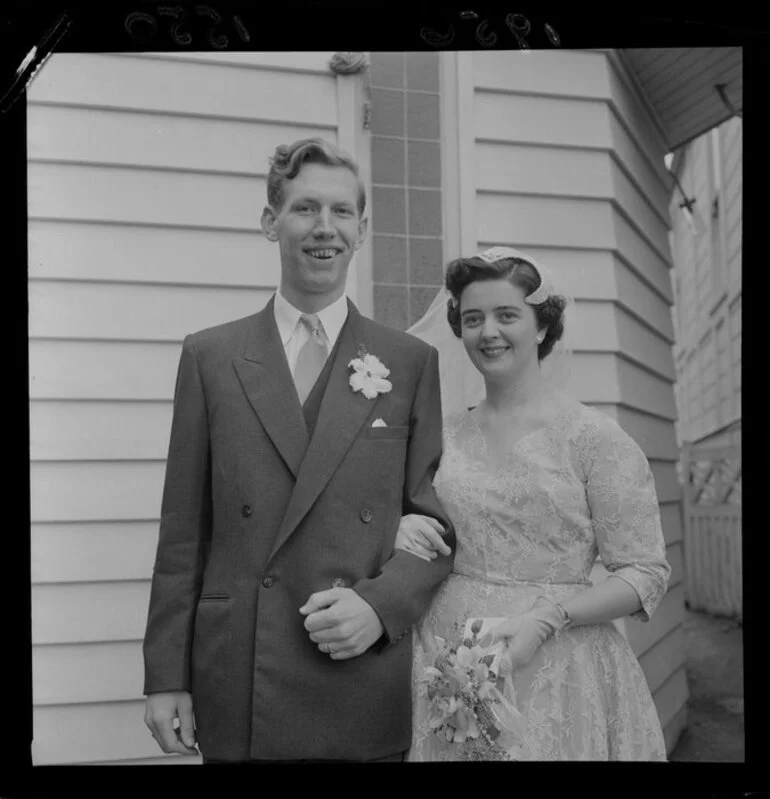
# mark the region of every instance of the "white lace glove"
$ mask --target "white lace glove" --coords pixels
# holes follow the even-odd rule
[[[439,553],[446,555],[451,554],[451,550],[442,538],[445,533],[444,527],[434,518],[418,514],[409,514],[401,518],[396,538],[395,547],[406,551],[428,561],[435,559]]]
[[[539,597],[527,612],[502,623],[490,631],[493,643],[503,640],[508,644],[503,660],[505,671],[508,667],[514,670],[522,668],[529,664],[542,644],[556,632],[565,626],[566,620],[559,608],[552,602],[544,597]]]

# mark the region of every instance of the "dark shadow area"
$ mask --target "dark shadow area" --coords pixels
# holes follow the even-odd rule
[[[745,762],[743,660],[743,631],[740,623],[732,619],[712,617],[704,613],[687,610],[684,624],[687,660],[687,674],[690,691],[688,706],[688,726],[670,757],[675,762]]]

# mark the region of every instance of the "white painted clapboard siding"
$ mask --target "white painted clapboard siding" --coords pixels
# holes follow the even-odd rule
[[[131,764],[135,759],[144,759],[160,763],[165,762],[167,756],[157,755],[160,751],[144,724],[144,701],[140,699],[122,702],[113,701],[88,704],[78,703],[35,707],[33,711],[33,725],[35,732],[34,750],[46,753],[45,764],[102,763],[106,762]],[[169,757],[169,764],[181,762],[183,758]],[[200,757],[190,757],[190,765],[200,763]]]
[[[277,251],[259,232],[259,216],[264,205],[267,158],[278,144],[315,134],[339,142],[338,117],[338,82],[326,66],[331,53],[55,54],[38,75],[28,94],[31,490],[32,494],[32,604],[34,727],[33,759],[36,764],[81,762],[198,763],[198,758],[163,757],[143,725],[141,645],[155,548],[175,377],[182,338],[191,331],[250,314],[262,307],[280,278]]]
[[[165,225],[245,231],[256,230],[259,224],[260,202],[265,196],[265,182],[263,178],[159,170],[78,164],[33,164],[29,167],[28,184],[31,205],[37,219],[83,220],[136,225]]]
[[[271,295],[273,289],[169,285],[165,284],[124,284],[119,287],[101,282],[47,281],[33,281],[29,288],[29,335],[36,339],[120,341],[181,342],[187,332],[251,314],[263,307]]]
[[[35,79],[32,102],[177,114],[198,115],[209,118],[265,121],[336,128],[337,120],[336,80],[325,65],[332,53],[320,53],[304,74],[292,69],[297,53],[285,52],[272,64],[262,63],[262,53],[244,53],[236,63],[227,66],[219,64],[202,55],[195,61],[117,54],[61,54],[52,62],[56,67],[41,72]]]
[[[730,281],[732,286],[740,285],[740,274],[742,231],[742,120],[737,117],[724,124],[720,132],[724,139],[724,160],[723,173],[726,214],[726,244]]]
[[[99,581],[147,580],[151,576],[158,536],[158,520],[154,518],[146,521],[123,520],[103,521],[84,521],[49,523],[36,523],[32,524],[31,577],[33,585],[51,585],[72,582],[88,585]]]
[[[730,315],[730,331],[731,335],[729,363],[733,373],[732,415],[736,418],[741,417],[741,301],[742,279],[742,180],[743,176],[742,157],[742,119],[735,117],[725,124],[720,132],[724,137],[724,149],[725,163],[724,167],[725,239],[727,279],[731,301],[726,313]]]
[[[274,247],[257,230],[245,231],[174,227],[139,226],[123,223],[99,223],[67,219],[40,221],[32,219],[29,224],[29,277],[35,279],[86,281],[105,281],[109,286],[117,282],[143,284],[212,285],[254,288],[256,280],[266,286],[276,285],[279,278],[279,265],[275,258]]]
[[[47,339],[43,340],[30,340],[29,348],[30,364],[30,396],[33,408],[36,402],[48,400],[170,400],[173,396],[176,372],[182,343],[119,341],[79,341]]]
[[[677,253],[676,272],[680,290],[676,311],[680,321],[681,333],[677,345],[679,362],[680,428],[684,440],[697,441],[705,437],[720,436],[726,425],[740,418],[741,333],[742,145],[742,121],[736,117],[719,126],[717,142],[709,132],[684,147],[679,177],[689,196],[694,196],[703,216],[706,230],[695,236],[678,206],[680,199],[678,193],[672,195],[670,209],[676,223],[673,230],[674,248]],[[716,224],[710,212],[716,191],[713,160],[721,163],[720,217],[724,247],[712,248],[713,235],[708,226]]]
[[[564,279],[577,304],[569,321],[575,355],[569,387],[580,399],[614,416],[643,447],[655,477],[672,574],[669,591],[651,623],[626,620],[625,631],[644,668],[671,745],[681,729],[687,692],[683,669],[682,622],[683,617],[680,494],[675,467],[676,459],[673,342],[669,200],[671,183],[664,166],[665,142],[618,60],[604,52],[559,50],[530,52],[483,51],[460,57],[460,64],[473,78],[458,83],[461,101],[470,109],[462,127],[473,142],[460,143],[460,159],[471,165],[464,170],[464,216],[472,215],[463,233],[465,249],[506,244],[529,251]]]

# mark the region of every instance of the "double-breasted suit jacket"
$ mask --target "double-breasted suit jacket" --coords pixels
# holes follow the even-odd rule
[[[272,300],[258,314],[186,337],[178,370],[158,544],[145,640],[145,694],[183,689],[192,692],[198,742],[203,756],[215,759],[374,759],[408,749],[411,741],[411,626],[420,618],[435,588],[451,570],[453,555],[428,562],[393,548],[399,520],[406,512],[434,516],[449,530],[445,539],[454,552],[454,533],[431,484],[441,455],[441,410],[436,350],[421,341],[367,319],[349,302],[348,318],[303,414],[277,329]],[[332,660],[311,641],[299,609],[312,593],[342,585],[352,588],[375,609],[386,631],[380,640],[364,654],[347,660]],[[349,363],[362,347],[389,367],[392,390],[371,400],[351,388]],[[371,426],[379,417],[387,426]]]

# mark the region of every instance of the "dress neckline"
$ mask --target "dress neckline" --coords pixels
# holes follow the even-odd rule
[[[490,464],[490,450],[487,439],[479,422],[472,412],[477,406],[466,410],[466,415],[470,420],[474,433],[480,440],[483,447],[483,453],[488,465],[496,471],[507,466],[510,460],[526,441],[536,435],[546,433],[568,416],[573,415],[574,409],[570,407],[562,407],[541,426],[524,433],[511,444],[503,459],[498,463]]]
[[[511,451],[522,441],[532,435],[546,429],[552,423],[548,421],[548,423],[540,427],[527,431],[517,438],[511,445]],[[487,439],[481,426],[475,415],[469,412],[469,416],[477,432],[481,437],[484,442],[487,453],[489,449],[487,443]]]

